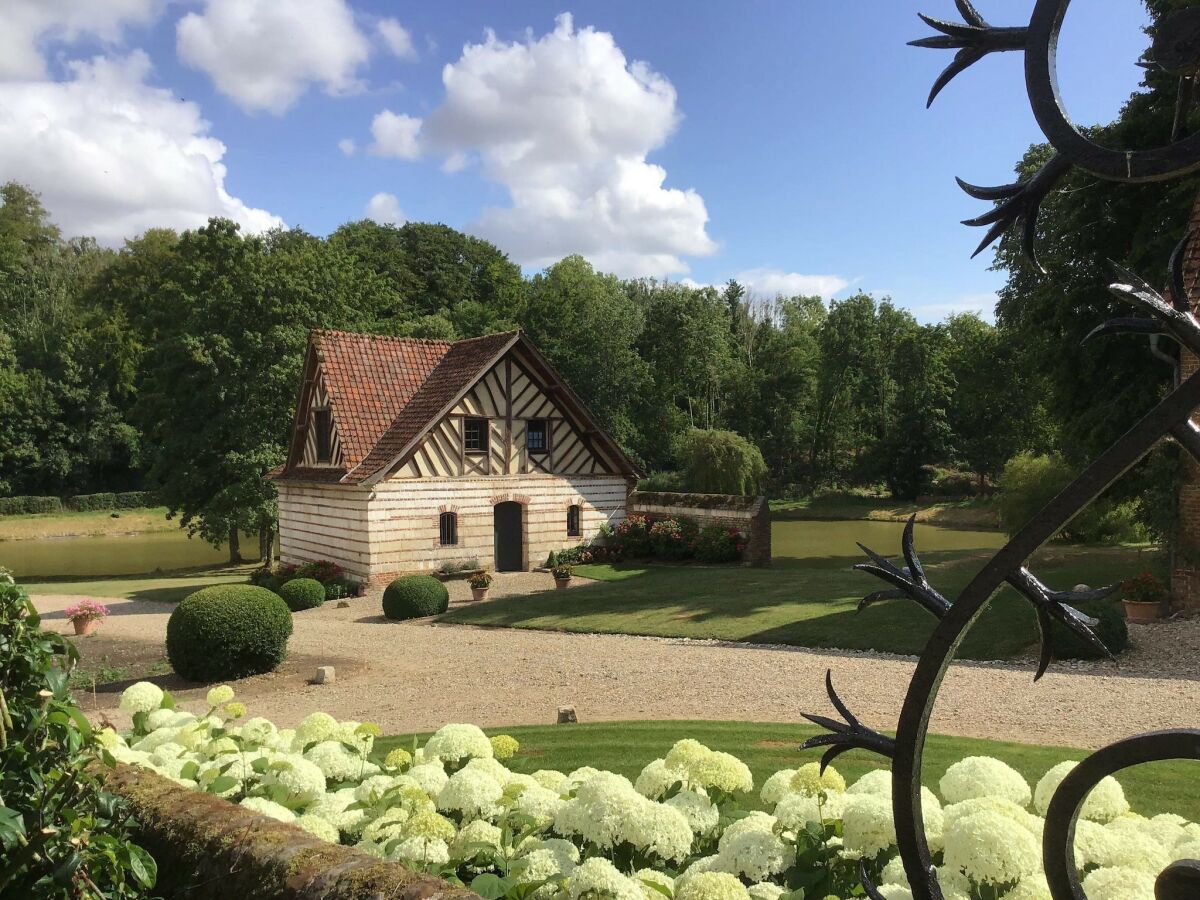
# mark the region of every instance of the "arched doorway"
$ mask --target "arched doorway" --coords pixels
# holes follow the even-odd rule
[[[511,571],[521,571],[524,567],[523,538],[523,508],[521,504],[509,501],[496,504],[494,508],[494,531],[495,569],[500,572]]]

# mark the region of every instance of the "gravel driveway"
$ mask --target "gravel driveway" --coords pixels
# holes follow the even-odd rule
[[[899,657],[624,636],[565,634],[386,621],[375,600],[363,597],[342,610],[332,604],[296,614],[288,662],[276,673],[244,680],[236,687],[252,711],[286,726],[321,708],[343,718],[376,722],[387,733],[428,730],[454,720],[487,726],[554,723],[557,706],[574,705],[581,721],[649,719],[711,719],[796,722],[802,711],[830,713],[823,682],[828,667],[841,695],[867,725],[893,729],[914,661]],[[948,674],[933,719],[933,729],[941,733],[1090,748],[1142,730],[1195,725],[1200,707],[1200,621],[1137,628],[1134,648],[1119,664],[1095,663],[1051,671],[1035,686],[1029,665],[959,664]],[[160,660],[170,606],[144,601],[113,601],[97,636],[78,641],[93,669],[103,658]],[[35,598],[47,628],[71,631],[60,610],[78,598],[44,594]],[[120,682],[83,699],[85,710],[125,724],[116,707]],[[156,678],[188,706],[201,706],[204,692],[169,675]],[[337,684],[320,686],[306,684],[315,665],[336,665]],[[505,588],[527,591],[531,584],[515,581]]]

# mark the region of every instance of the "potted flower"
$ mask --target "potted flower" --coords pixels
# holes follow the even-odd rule
[[[1127,620],[1133,623],[1142,623],[1154,621],[1160,618],[1165,604],[1168,598],[1168,591],[1161,581],[1148,572],[1143,572],[1138,575],[1121,582],[1123,602]]]
[[[566,589],[569,585],[573,573],[571,565],[565,564],[560,564],[551,568],[551,573],[555,582],[556,589]]]
[[[109,611],[105,605],[86,597],[74,606],[68,607],[65,611],[67,619],[72,623],[76,635],[85,636],[92,634],[96,624],[101,621],[109,615]]]
[[[472,597],[474,601],[483,601],[487,599],[489,591],[493,578],[489,573],[481,572],[474,575],[469,579],[469,583],[472,593]]]

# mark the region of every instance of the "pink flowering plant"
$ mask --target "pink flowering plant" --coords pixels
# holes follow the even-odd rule
[[[85,598],[75,605],[67,608],[64,613],[69,621],[74,622],[101,621],[109,615],[109,611],[106,606],[93,599]]]

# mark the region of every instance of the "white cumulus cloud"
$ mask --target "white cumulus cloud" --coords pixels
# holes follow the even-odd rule
[[[666,170],[647,161],[647,155],[667,141],[681,119],[672,83],[643,62],[628,61],[610,34],[590,28],[575,29],[570,14],[562,14],[550,34],[507,43],[488,31],[483,42],[466,46],[459,60],[443,68],[444,101],[426,120],[420,135],[420,146],[448,157],[450,171],[477,157],[485,176],[507,187],[512,206],[485,209],[471,229],[498,244],[526,266],[541,267],[571,253],[582,253],[601,269],[623,275],[664,275],[688,271],[684,257],[710,254],[716,247],[706,231],[708,216],[703,199],[695,190],[666,187]]]
[[[411,33],[397,20],[393,18],[384,18],[377,23],[377,30],[385,45],[392,54],[398,58],[407,61],[415,61],[418,55],[412,40]]]
[[[420,147],[418,137],[422,127],[422,120],[405,114],[398,114],[385,109],[375,116],[371,125],[373,140],[368,149],[372,154],[411,160],[416,159],[420,154]]]
[[[164,0],[4,0],[0,7],[0,79],[38,79],[46,76],[44,45],[52,41],[68,43],[88,36],[107,43],[119,43],[126,25],[147,25],[156,18],[164,4]]]
[[[0,84],[0,172],[3,178],[24,182],[39,192],[52,216],[68,235],[91,235],[110,245],[154,226],[186,228],[202,225],[211,216],[226,216],[255,233],[283,223],[265,210],[250,207],[225,191],[224,145],[212,135],[196,104],[179,100],[171,91],[147,84],[151,62],[143,52],[137,50],[124,57],[70,62],[68,81],[16,81]]]
[[[835,275],[816,275],[804,274],[766,267],[758,267],[737,272],[733,278],[755,294],[772,297],[779,295],[792,296],[796,295],[817,296],[827,299],[851,285],[848,279]]]
[[[218,89],[248,112],[284,113],[314,84],[332,95],[351,93],[363,88],[357,74],[370,55],[370,42],[356,24],[351,9],[344,0],[205,0],[202,10],[185,15],[176,25],[177,50],[183,62],[208,74]]]
[[[357,151],[357,145],[355,140],[351,138],[344,138],[338,141],[338,148],[345,156],[353,156]]]
[[[403,225],[408,219],[401,209],[397,197],[392,193],[380,192],[372,196],[366,205],[364,213],[365,217],[381,224]]]

